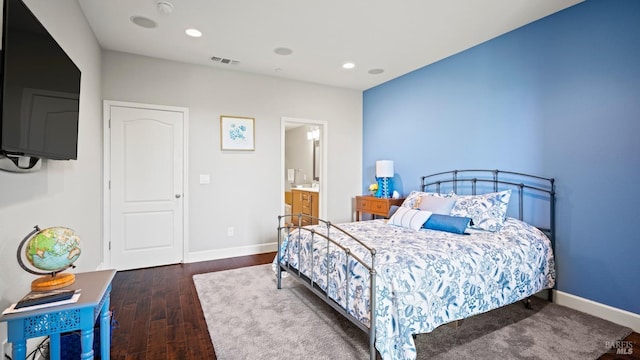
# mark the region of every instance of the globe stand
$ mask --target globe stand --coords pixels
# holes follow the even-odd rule
[[[31,286],[31,291],[45,291],[57,289],[71,285],[75,282],[75,275],[70,273],[59,273],[52,275],[48,275],[42,276],[32,281]]]
[[[61,272],[69,268],[75,268],[74,264],[70,264],[66,267],[49,272],[39,272],[28,268],[22,259],[22,250],[27,241],[31,239],[34,234],[38,233],[42,230],[36,225],[32,231],[20,242],[17,252],[17,259],[20,266],[26,271],[35,275],[43,275],[31,282],[31,291],[47,291],[62,288],[70,285],[75,282],[75,275],[70,273],[63,273]]]

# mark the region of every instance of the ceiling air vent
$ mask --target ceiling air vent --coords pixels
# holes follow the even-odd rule
[[[211,60],[218,63],[231,65],[235,65],[239,63],[239,62],[240,61],[227,58],[223,58],[214,56],[210,58],[212,59]]]

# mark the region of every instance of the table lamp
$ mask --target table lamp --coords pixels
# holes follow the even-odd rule
[[[376,177],[378,180],[380,192],[379,193],[381,198],[387,198],[391,197],[391,193],[392,191],[390,183],[390,178],[393,178],[394,174],[394,168],[393,161],[389,160],[377,160],[376,163]]]

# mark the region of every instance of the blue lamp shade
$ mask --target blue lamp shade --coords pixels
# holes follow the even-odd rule
[[[392,193],[390,178],[394,177],[394,168],[393,161],[389,160],[380,160],[376,162],[376,177],[378,180],[379,197],[386,198],[391,197],[391,191]]]

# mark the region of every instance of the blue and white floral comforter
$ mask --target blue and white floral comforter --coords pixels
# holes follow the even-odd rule
[[[376,347],[383,359],[416,359],[416,351],[412,334],[430,332],[440,325],[481,313],[518,301],[544,289],[553,287],[555,280],[555,266],[550,240],[537,228],[515,219],[508,218],[499,232],[474,231],[470,236],[423,229],[418,231],[386,224],[386,220],[374,220],[336,225],[377,250],[375,259],[376,279]],[[313,268],[313,280],[333,299],[344,307],[348,306],[348,312],[369,327],[369,271],[350,258],[348,264],[344,252],[332,244],[327,258],[327,241],[319,236],[314,237],[312,252],[311,233],[302,230],[299,242],[298,231],[293,231],[283,245],[289,250],[281,258],[283,263],[287,262],[309,277]],[[330,237],[349,249],[370,265],[371,257],[368,251],[354,241],[332,229]],[[326,233],[326,226],[320,225],[312,227],[319,233]],[[326,271],[328,265],[330,272],[328,291]],[[349,281],[348,297],[346,282],[347,277]]]

